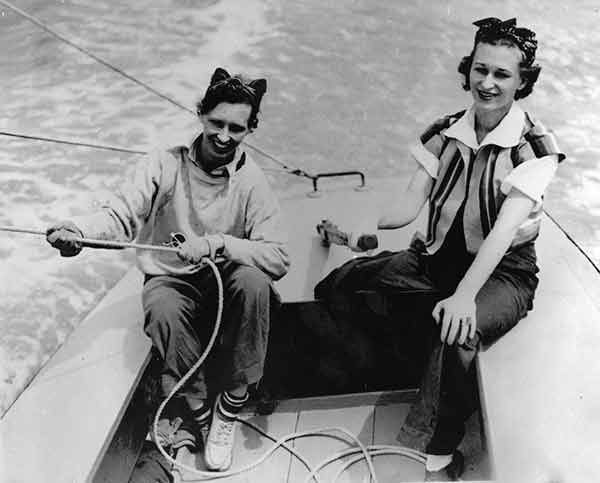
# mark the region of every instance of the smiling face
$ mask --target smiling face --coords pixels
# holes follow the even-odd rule
[[[469,75],[470,88],[474,101],[476,111],[482,113],[488,113],[492,111],[503,112],[508,112],[518,89],[523,87],[525,83],[520,74],[520,63],[522,59],[522,52],[516,47],[502,44],[494,45],[486,43],[479,43],[475,51]]]
[[[207,113],[200,115],[200,120],[203,126],[203,132],[201,148],[202,161],[206,170],[210,171],[229,162],[233,159],[235,150],[249,132],[248,123],[251,112],[251,105],[244,103],[233,103],[221,102],[213,109]]]

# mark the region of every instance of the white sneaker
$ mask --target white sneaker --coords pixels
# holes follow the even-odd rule
[[[234,441],[235,427],[235,421],[224,419],[218,414],[217,408],[218,398],[213,411],[211,425],[205,445],[204,454],[204,458],[206,466],[209,470],[216,471],[225,471],[231,466]]]

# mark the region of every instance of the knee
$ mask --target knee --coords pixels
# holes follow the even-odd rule
[[[256,267],[240,265],[231,276],[230,284],[230,288],[233,294],[238,294],[248,298],[256,298],[269,297],[271,290],[271,280],[266,274]]]
[[[146,333],[151,336],[160,334],[164,335],[172,332],[177,321],[181,318],[182,312],[181,304],[179,304],[176,297],[171,293],[158,287],[146,289],[145,287],[142,294],[142,302],[144,313],[144,328]]]

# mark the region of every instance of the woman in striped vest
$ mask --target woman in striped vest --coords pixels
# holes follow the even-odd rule
[[[518,323],[531,308],[538,281],[534,242],[539,232],[543,193],[564,156],[556,145],[553,135],[514,102],[530,94],[540,72],[540,66],[535,63],[537,44],[534,31],[516,26],[516,19],[504,21],[487,17],[474,23],[478,27],[472,52],[461,60],[458,71],[464,75],[464,89],[472,92],[473,104],[469,109],[441,118],[428,127],[410,151],[417,166],[406,191],[391,211],[378,220],[378,229],[397,229],[413,222],[426,204],[429,211],[427,237],[415,238],[407,250],[355,259],[331,273],[315,290],[318,297],[325,299],[336,318],[350,319],[353,312],[353,294],[358,290],[411,290],[430,291],[432,295],[431,327],[436,339],[422,382],[418,400],[413,405],[399,436],[401,442],[427,453],[427,477],[438,482],[442,478],[457,479],[464,469],[464,458],[456,449],[464,435],[464,423],[476,407],[472,361],[481,345],[494,342]]]

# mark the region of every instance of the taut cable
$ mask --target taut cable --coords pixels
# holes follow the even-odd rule
[[[126,242],[121,242],[81,237],[72,237],[73,241],[80,243],[84,247],[111,249],[123,249],[128,248],[176,253],[180,250],[175,247],[143,244]],[[28,229],[9,226],[0,226],[0,231],[7,232],[30,234],[41,236],[46,236],[46,232],[41,230]]]
[[[61,139],[42,136],[4,131],[0,131],[0,135],[14,138],[39,141],[83,147],[129,153],[132,154],[147,154],[147,151],[137,150],[129,148],[113,146],[95,143],[89,141],[65,139]]]
[[[85,48],[61,34],[34,16],[17,7],[7,0],[0,0],[0,4],[3,5],[24,18],[42,29],[51,35],[99,63],[138,85],[157,96],[177,107],[195,116],[198,114],[195,111],[187,107],[175,99],[133,76],[122,69],[117,67]],[[274,156],[259,148],[245,141],[243,142],[246,146],[270,160],[280,165],[283,170],[293,175],[304,177],[312,178],[312,176],[303,170],[289,166]]]

